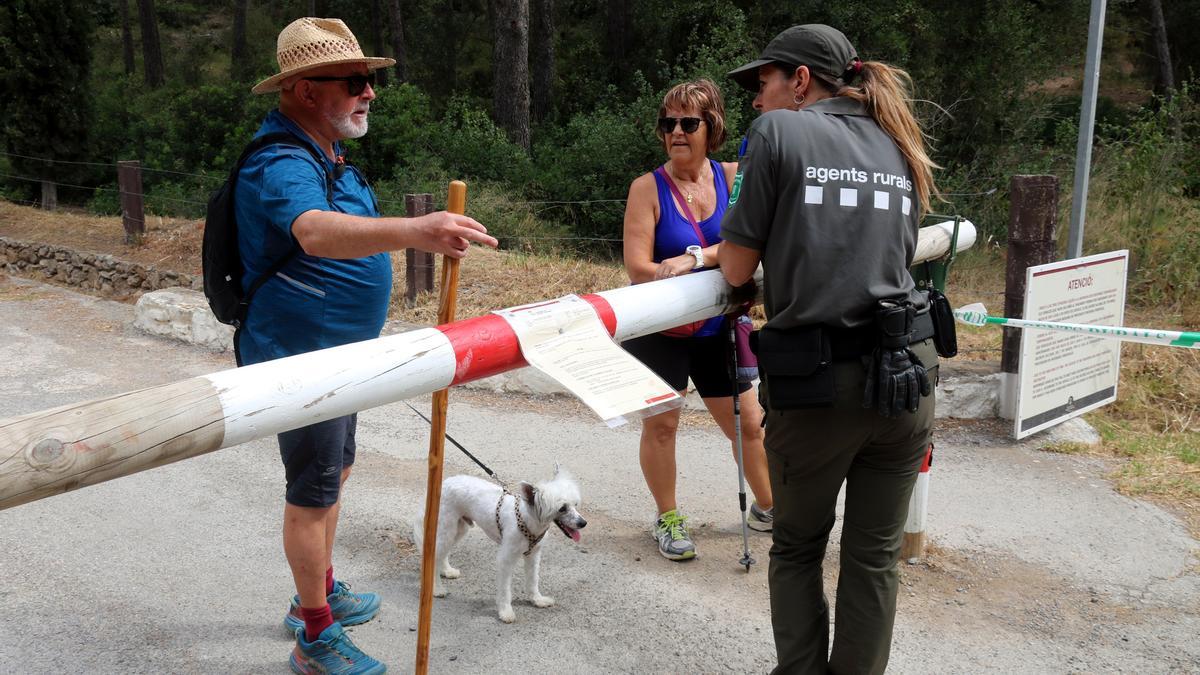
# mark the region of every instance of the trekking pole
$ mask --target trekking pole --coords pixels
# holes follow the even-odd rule
[[[747,505],[745,483],[743,446],[741,430],[740,411],[740,394],[739,390],[736,340],[737,322],[736,318],[726,318],[730,325],[729,334],[730,359],[733,396],[734,437],[737,456],[737,462],[739,486],[739,504],[741,515],[741,524],[743,540],[743,555],[739,563],[745,567],[747,574],[750,570],[750,566],[756,562],[750,555],[748,543]]]
[[[443,468],[442,464],[448,403],[448,388],[433,392],[431,430],[428,458],[428,476],[425,509],[416,661],[415,672],[424,675],[428,672],[435,549],[442,483]],[[438,324],[443,325],[454,321],[459,271],[459,259],[444,256],[441,276]],[[465,214],[466,184],[461,181],[452,181],[449,188],[447,212]]]

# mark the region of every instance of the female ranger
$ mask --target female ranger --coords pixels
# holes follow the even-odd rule
[[[888,661],[897,593],[897,562],[909,498],[931,434],[937,361],[924,298],[916,292],[908,269],[914,254],[919,216],[929,209],[933,167],[909,102],[907,73],[879,62],[862,62],[844,34],[826,25],[800,25],[778,34],[758,59],[730,73],[734,80],[757,94],[753,105],[764,114],[752,125],[721,230],[720,267],[731,285],[744,284],[762,261],[767,324],[757,337],[759,365],[765,384],[759,391],[767,411],[765,444],[775,505],[769,583],[779,673],[881,673]],[[822,585],[822,562],[835,515],[835,502],[843,481],[847,483],[833,644],[830,653],[828,608]]]

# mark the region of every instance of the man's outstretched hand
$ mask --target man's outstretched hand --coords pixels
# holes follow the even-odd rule
[[[453,258],[463,258],[467,253],[471,242],[496,248],[499,242],[488,234],[484,226],[470,217],[445,211],[439,211],[415,219],[418,242],[414,247]]]

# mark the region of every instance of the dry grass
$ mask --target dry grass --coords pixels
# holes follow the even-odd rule
[[[1087,415],[1105,439],[1099,450],[1059,447],[1059,451],[1081,451],[1119,459],[1112,478],[1121,492],[1154,500],[1179,512],[1193,532],[1200,536],[1200,351],[1128,344],[1123,349],[1118,402]],[[466,319],[496,309],[574,293],[582,294],[622,286],[629,282],[619,265],[474,248],[461,265],[457,317]],[[177,271],[199,273],[200,223],[182,219],[151,222],[144,242],[138,246],[125,246],[120,219],[59,211],[53,214],[0,201],[0,236],[51,243],[97,252]],[[952,274],[949,295],[955,306],[981,301],[993,315],[1003,314],[1004,250],[991,241],[982,241],[958,259]],[[1125,313],[1129,325],[1200,330],[1200,312],[1194,304],[1167,307],[1130,305]],[[422,294],[412,308],[404,302],[404,255],[395,255],[392,318],[424,326],[436,323],[437,293]],[[999,360],[1002,332],[994,327],[959,326],[960,359]]]
[[[456,316],[461,319],[477,316],[491,311],[569,294],[582,294],[614,288],[629,283],[622,268],[614,264],[607,265],[565,258],[555,258],[474,247],[460,265]],[[408,307],[405,300],[405,262],[402,253],[393,256],[394,283],[391,317],[410,323],[428,325],[437,324],[438,299],[436,292],[420,294],[413,307]]]
[[[196,274],[201,272],[200,251],[202,232],[202,221],[147,216],[145,237],[140,245],[128,245],[124,243],[125,234],[119,217],[95,216],[82,211],[63,209],[49,212],[36,208],[21,206],[0,200],[0,236],[22,241],[51,243],[81,251],[110,254],[122,259],[167,270]]]

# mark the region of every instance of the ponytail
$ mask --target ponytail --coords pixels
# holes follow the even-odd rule
[[[874,120],[896,143],[906,159],[912,174],[922,216],[931,211],[931,194],[940,199],[941,195],[933,181],[933,168],[941,168],[930,159],[927,149],[926,137],[913,113],[910,93],[912,82],[908,72],[877,61],[864,62],[856,62],[855,66],[861,78],[859,86],[844,85],[838,90],[836,95],[850,98],[864,104]]]

